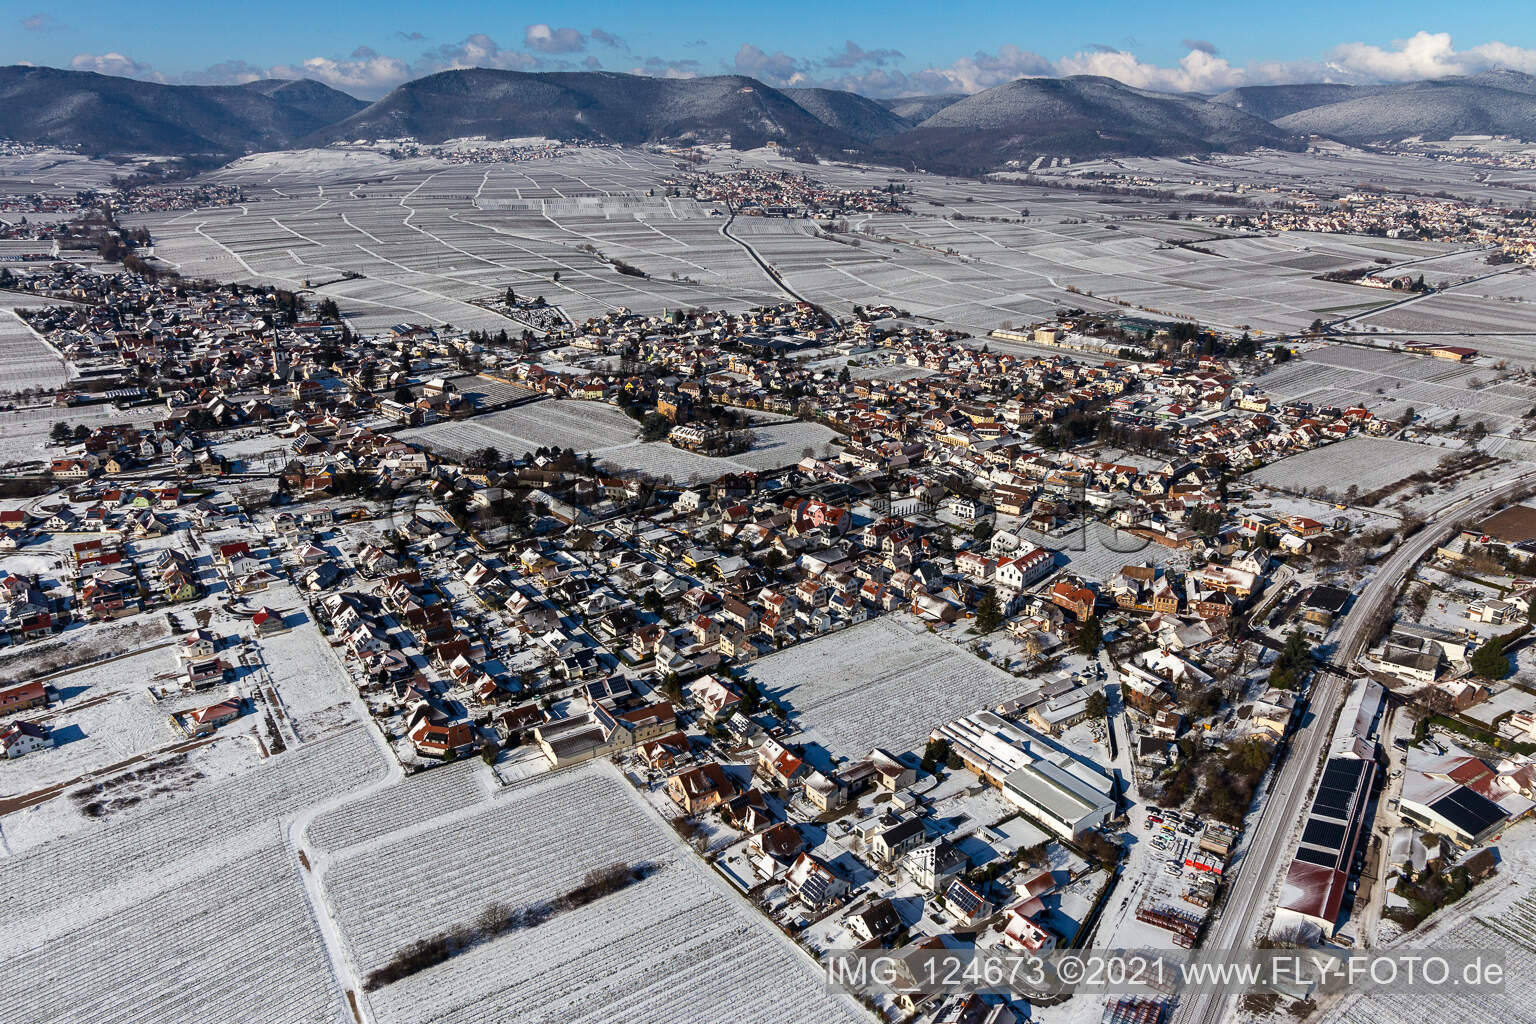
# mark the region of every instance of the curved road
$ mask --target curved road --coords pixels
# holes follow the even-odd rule
[[[1208,928],[1201,948],[1216,951],[1253,948],[1256,932],[1271,907],[1281,872],[1292,856],[1294,834],[1301,825],[1350,677],[1328,669],[1316,673],[1309,700],[1309,715],[1293,735],[1286,756],[1271,783],[1261,811],[1247,826],[1226,875],[1229,890],[1220,915]],[[1333,664],[1348,668],[1372,639],[1378,625],[1392,610],[1400,585],[1424,557],[1444,540],[1461,518],[1506,503],[1536,479],[1536,467],[1513,479],[1449,502],[1437,509],[1429,522],[1386,559],[1358,595],[1342,623]],[[1199,993],[1180,1000],[1173,1019],[1178,1024],[1219,1024],[1234,1018],[1234,996]]]
[[[737,217],[734,208],[728,207],[730,214],[728,220],[722,223],[720,229],[722,236],[740,245],[784,294],[800,302],[815,305],[788,285],[777,271],[761,257],[752,245],[740,237],[731,233],[728,229]]]

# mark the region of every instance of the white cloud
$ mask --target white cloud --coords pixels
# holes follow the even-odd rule
[[[632,74],[671,79],[692,79],[700,76],[700,61],[690,59],[668,60],[655,56],[646,58],[643,63],[628,68],[628,73]]]
[[[157,72],[149,65],[138,61],[117,52],[109,52],[102,54],[78,54],[71,58],[70,66],[73,70],[99,73],[105,75],[137,78],[155,81],[164,81],[165,77]]]
[[[530,53],[502,48],[494,39],[483,33],[475,33],[456,44],[447,44],[425,54],[415,65],[415,74],[422,75],[444,70],[474,67],[529,71],[538,70],[542,63],[541,59]]]
[[[269,69],[269,77],[282,78],[309,78],[341,90],[363,96],[377,96],[413,77],[412,69],[403,60],[367,51],[348,59],[338,59],[318,56],[306,59],[295,65],[279,65]]]
[[[1357,42],[1338,45],[1320,59],[1232,64],[1207,40],[1187,39],[1185,55],[1170,67],[1145,61],[1128,50],[1094,46],[1053,60],[1010,43],[963,57],[949,64],[914,69],[897,50],[864,47],[848,39],[839,50],[808,59],[743,43],[724,70],[754,77],[774,86],[825,86],[881,97],[937,93],[975,93],[1021,77],[1103,75],[1136,87],[1159,91],[1216,93],[1236,86],[1321,81],[1352,83],[1396,82],[1464,75],[1505,67],[1536,74],[1536,50],[1495,41],[1457,50],[1450,33],[1421,31],[1386,47]],[[413,60],[387,56],[361,46],[345,57],[314,56],[295,63],[262,68],[236,59],[170,77],[120,52],[75,55],[71,68],[156,81],[207,84],[247,82],[265,77],[312,78],[364,98],[375,98],[408,80],[444,70],[477,67],[530,71],[601,67],[590,55],[578,64],[561,56],[584,52],[590,42],[623,51],[626,41],[598,27],[587,32],[540,23],[526,26],[522,49],[507,49],[482,32],[430,49]],[[704,71],[697,60],[639,55],[626,59],[630,73],[672,78],[695,78]],[[49,27],[45,14],[20,20],[28,27]],[[412,33],[400,35],[405,41],[420,37]]]
[[[1145,63],[1131,53],[1124,51],[1085,51],[1055,62],[1056,73],[1062,75],[1092,75],[1108,77],[1137,88],[1168,92],[1219,92],[1246,83],[1247,75],[1244,69],[1232,67],[1227,60],[1204,49],[1192,49],[1172,68]]]
[[[242,84],[274,77],[268,69],[240,60],[234,60],[217,63],[201,70],[184,73],[179,80],[181,84],[204,85],[219,85]]]
[[[1342,77],[1367,81],[1394,82],[1474,74],[1500,68],[1536,73],[1536,51],[1499,42],[1490,42],[1457,52],[1450,34],[1420,31],[1408,39],[1395,41],[1392,50],[1361,43],[1348,43],[1338,46],[1329,54],[1327,66]]]
[[[911,76],[923,92],[978,92],[1021,77],[1050,75],[1056,72],[1052,63],[1040,55],[1011,44],[1004,44],[994,53],[978,52],[972,56],[963,58],[944,68],[928,68]]]
[[[801,84],[807,81],[805,75],[806,63],[781,51],[770,54],[752,44],[743,44],[727,69],[730,73],[753,77],[771,86],[782,87]]]
[[[547,24],[530,24],[525,29],[524,44],[527,50],[550,54],[576,53],[585,50],[587,43],[585,35],[574,28],[565,27],[553,29]]]
[[[1395,41],[1390,49],[1363,43],[1346,43],[1332,49],[1324,60],[1272,61],[1233,65],[1204,40],[1185,40],[1188,51],[1173,67],[1146,62],[1129,51],[1096,46],[1052,61],[1007,44],[994,53],[978,53],[945,67],[930,67],[904,75],[898,71],[868,83],[872,95],[896,95],[938,91],[976,92],[1019,77],[1089,75],[1105,76],[1138,88],[1171,92],[1215,93],[1240,86],[1324,81],[1358,84],[1399,82],[1473,74],[1495,69],[1511,69],[1536,74],[1536,50],[1494,41],[1457,51],[1449,33],[1419,32],[1409,38]],[[851,79],[843,87],[858,88]]]
[[[886,48],[865,49],[850,39],[845,41],[844,48],[823,59],[820,63],[825,67],[844,68],[852,68],[865,63],[881,66],[904,58],[904,54],[897,50]]]

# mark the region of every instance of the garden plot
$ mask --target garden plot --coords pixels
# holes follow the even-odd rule
[[[6,1000],[8,1021],[68,1024],[81,1021],[118,1024],[182,1021],[287,1024],[344,1024],[352,1019],[331,971],[297,871],[270,822],[260,845],[221,865],[197,862],[198,873],[163,889],[133,895],[104,907],[89,922],[70,919],[44,936],[12,927],[0,941],[7,968],[0,976],[0,996]],[[94,890],[96,879],[72,880],[83,891]]]
[[[513,909],[567,892],[590,869],[616,862],[654,865],[654,873],[624,890],[496,940],[368,995],[372,1010],[386,1024],[441,1022],[595,1022],[621,1017],[659,1024],[756,1020],[769,1005],[795,1004],[797,1018],[835,1023],[867,1020],[853,1001],[827,993],[811,962],[678,841],[609,763],[598,762],[514,790],[503,799],[434,822],[416,835],[342,855],[325,874],[331,900],[361,968],[372,969],[407,942],[450,924],[469,923],[493,901]]]
[[[306,833],[307,842],[320,851],[335,852],[365,843],[418,823],[427,817],[436,817],[460,810],[488,798],[483,766],[477,761],[471,760],[434,768],[317,817]]]
[[[914,620],[883,615],[825,637],[803,643],[754,663],[751,671],[766,694],[794,711],[806,744],[818,743],[835,756],[859,757],[878,745],[899,753],[919,747],[934,726],[1029,692],[1034,687],[932,634]]]
[[[50,444],[50,432],[56,423],[64,422],[72,427],[84,425],[92,429],[111,424],[132,423],[142,427],[145,422],[163,415],[163,406],[142,406],[123,410],[107,405],[80,408],[28,407],[0,413],[0,464],[44,461],[65,453]]]
[[[211,705],[233,694],[230,686],[213,687],[201,693],[181,695],[156,703],[145,691],[150,683],[169,684],[180,669],[170,649],[160,649],[59,676],[48,681],[67,699],[27,717],[53,729],[57,746],[18,760],[0,762],[0,797],[23,795],[186,743],[187,738],[169,723],[172,713]],[[246,716],[220,729],[221,743],[228,748],[236,745],[238,737],[249,733],[255,716]]]
[[[1301,490],[1323,485],[1336,490],[1355,483],[1363,494],[1395,484],[1418,472],[1432,472],[1448,452],[1441,449],[1405,441],[1362,436],[1351,438],[1282,459],[1251,474],[1251,478],[1259,483],[1287,490]]]
[[[260,639],[261,666],[251,680],[264,689],[275,686],[285,713],[293,723],[301,739],[308,739],[316,730],[315,721],[334,717],[338,705],[349,705],[355,697],[355,692],[344,666],[305,608],[305,603],[291,583],[283,583],[270,587],[259,599],[260,604],[284,612],[289,630]]]

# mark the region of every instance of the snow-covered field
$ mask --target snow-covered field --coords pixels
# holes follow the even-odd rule
[[[63,361],[12,311],[0,311],[0,365],[5,368],[4,380],[0,385],[5,391],[16,392],[35,387],[51,388],[63,385],[67,378]]]
[[[656,866],[642,882],[529,929],[515,932],[368,995],[374,1014],[385,1024],[440,1022],[574,1022],[627,1019],[659,1023],[749,1021],[792,999],[797,1019],[833,1022],[865,1020],[856,1003],[826,994],[810,961],[685,847],[609,763],[601,761],[515,788],[494,799],[350,849],[332,860],[324,878],[339,923],[361,971],[372,970],[409,942],[447,926],[470,922],[492,902],[516,909],[567,892],[591,869],[618,862]]]
[[[1362,494],[1402,480],[1419,471],[1432,471],[1448,453],[1442,449],[1393,439],[1358,436],[1292,456],[1266,466],[1251,476],[1257,482],[1286,489],[1308,489],[1319,486],[1341,493],[1350,483],[1357,484]]]
[[[1017,678],[930,633],[911,618],[886,615],[769,656],[753,664],[751,670],[766,694],[789,706],[805,731],[796,742],[818,743],[836,756],[859,757],[878,745],[899,753],[921,746],[932,727],[1034,690],[1034,683]]]
[[[398,432],[400,438],[414,443],[422,442],[451,451],[473,452],[489,446],[495,446],[507,457],[520,457],[524,452],[556,445],[583,453],[613,447],[634,440],[638,425],[616,407],[600,403],[575,400],[554,400],[537,402],[460,421],[445,422]]]
[[[71,1023],[80,1021],[158,1024],[175,1020],[222,1022],[346,1021],[350,1017],[333,982],[300,881],[300,867],[281,841],[279,827],[283,819],[383,778],[387,764],[369,728],[356,728],[279,754],[238,780],[178,797],[170,803],[88,824],[76,834],[5,857],[0,875],[0,903],[9,927],[0,932],[0,987],[11,1021]]]
[[[1509,828],[1496,844],[1499,862],[1498,873],[1477,887],[1461,901],[1429,919],[1417,929],[1385,944],[1380,950],[1406,954],[1430,954],[1449,950],[1477,952],[1504,965],[1502,992],[1476,992],[1454,985],[1402,993],[1379,989],[1345,995],[1326,1005],[1319,1019],[1328,1024],[1406,1024],[1429,1021],[1439,1024],[1477,1024],[1487,1021],[1533,1024],[1536,1020],[1536,897],[1526,883],[1536,865],[1536,829],[1528,819]]]
[[[399,438],[450,452],[471,453],[490,447],[514,457],[541,447],[558,446],[593,455],[595,461],[625,470],[642,472],[655,477],[670,476],[678,480],[713,479],[727,473],[776,468],[799,462],[807,446],[820,453],[837,434],[828,426],[791,420],[753,426],[753,448],[735,456],[715,458],[688,452],[664,441],[643,442],[636,439],[637,424],[615,406],[576,400],[542,401],[461,421],[445,422],[398,432]]]
[[[307,281],[336,299],[358,329],[380,328],[402,320],[498,330],[510,323],[471,301],[511,286],[560,304],[576,321],[620,306],[647,312],[692,305],[741,309],[783,297],[742,246],[720,232],[724,219],[715,205],[665,195],[660,181],[675,169],[669,157],[629,149],[578,149],[556,158],[508,164],[456,165],[421,157],[385,161],[375,153],[330,151],[257,155],[211,173],[209,180],[244,186],[248,200],[243,206],[127,217],[153,230],[159,256],[187,274],[299,286]],[[1326,311],[1362,312],[1388,300],[1356,286],[1316,280],[1321,271],[1448,252],[1449,246],[1298,232],[1227,239],[1206,225],[1167,219],[1167,201],[1022,190],[1010,182],[961,182],[917,173],[907,183],[914,214],[854,215],[847,233],[828,239],[811,220],[743,217],[732,228],[799,291],[837,311],[881,300],[977,333],[1046,316],[1065,301],[1095,309],[1138,307],[1172,312],[1224,327],[1269,332],[1298,330]],[[826,183],[853,188],[883,187],[889,172],[825,165],[813,173]],[[709,169],[729,172],[751,163],[803,171],[782,157],[766,153],[711,155]],[[649,277],[624,276],[586,247],[641,268]],[[1211,252],[1178,247],[1190,241]]]
[[[216,686],[199,693],[176,696],[157,703],[145,690],[152,683],[166,684],[178,669],[174,653],[166,647],[52,678],[49,682],[68,698],[45,711],[28,716],[54,729],[57,746],[20,759],[0,761],[0,795],[16,795],[59,783],[187,740],[170,724],[169,716],[178,710],[208,706],[232,695],[230,686]],[[228,725],[221,735],[235,736],[249,731],[250,718]]]
[[[276,828],[269,827],[263,844],[223,864],[197,864],[203,869],[194,876],[48,936],[22,935],[23,942],[5,952],[6,971],[0,973],[0,992],[8,1003],[7,1020],[16,1024],[195,1021],[208,1024],[344,1024],[352,1019],[327,960],[294,863],[282,846]],[[47,991],[57,998],[38,998]]]
[[[254,602],[283,612],[290,627],[286,632],[263,638],[259,643],[262,664],[251,681],[264,687],[275,685],[285,713],[294,723],[301,740],[334,729],[338,723],[361,720],[363,712],[353,710],[355,691],[339,658],[304,608],[303,599],[291,584],[281,583],[271,587]]]
[[[188,274],[292,284],[308,281],[336,299],[358,329],[380,328],[402,320],[498,330],[513,324],[471,302],[508,287],[560,303],[576,320],[620,306],[643,309],[700,305],[742,308],[774,299],[778,291],[744,251],[719,233],[720,219],[694,200],[656,195],[672,164],[664,157],[633,151],[582,148],[560,158],[510,164],[452,165],[428,158],[384,160],[378,154],[332,151],[258,155],[212,173],[210,180],[243,186],[250,201],[242,206],[128,218],[152,228],[159,257]],[[649,278],[627,277],[583,246],[642,268]]]
[[[1501,370],[1486,363],[1466,364],[1380,348],[1327,344],[1310,350],[1259,378],[1258,386],[1282,400],[1304,400],[1318,406],[1364,406],[1380,417],[1391,420],[1403,418],[1411,408],[1419,425],[1444,423],[1457,415],[1466,426],[1481,419],[1492,433],[1519,428],[1523,417],[1536,405],[1536,388],[1524,374],[1495,383],[1495,378],[1516,372],[1508,366]]]
[[[307,831],[307,841],[318,849],[332,853],[364,843],[408,827],[428,817],[436,817],[460,810],[488,797],[487,768],[477,759],[435,768],[380,790],[369,796],[317,817]]]
[[[49,435],[55,423],[64,422],[72,427],[83,425],[93,428],[114,423],[132,423],[141,427],[145,425],[145,421],[162,416],[164,411],[162,407],[139,406],[124,411],[108,405],[79,408],[31,407],[0,413],[0,463],[39,461],[65,454],[63,449],[49,447]]]

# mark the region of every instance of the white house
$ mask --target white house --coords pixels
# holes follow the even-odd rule
[[[18,758],[28,753],[54,746],[54,740],[50,730],[45,726],[25,721],[14,721],[0,730],[0,750],[6,758]]]

